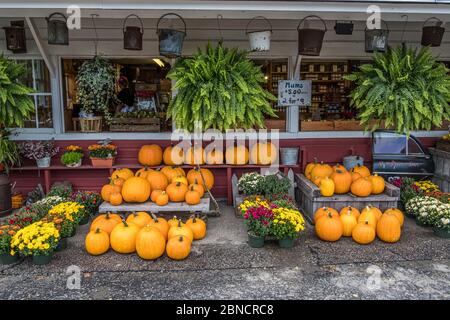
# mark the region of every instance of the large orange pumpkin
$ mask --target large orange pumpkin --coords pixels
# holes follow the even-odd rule
[[[372,191],[372,184],[368,179],[366,176],[365,178],[361,178],[353,182],[351,186],[351,193],[359,197],[366,197],[370,195]]]
[[[250,152],[250,164],[268,165],[276,162],[278,158],[278,152],[276,146],[270,142],[265,143],[256,143],[251,147]]]
[[[124,221],[118,224],[112,231],[110,235],[110,240],[111,246],[113,250],[119,253],[131,253],[135,252],[136,248],[136,236],[140,229],[139,227],[132,223],[128,223]]]
[[[117,169],[112,173],[111,177],[114,179],[118,177],[124,179],[125,181],[130,178],[134,176],[134,174],[132,170],[128,168],[123,168],[121,169]]]
[[[205,159],[203,147],[198,146],[194,147],[190,146],[186,151],[184,157],[184,163],[189,165],[204,164],[204,157]]]
[[[359,244],[368,244],[374,241],[376,236],[376,233],[374,228],[368,224],[368,221],[366,221],[362,223],[359,223],[353,228],[352,235],[353,240]]]
[[[153,171],[148,173],[146,178],[150,184],[151,188],[151,190],[165,190],[167,187],[169,182],[167,178],[162,172],[157,170],[153,170]]]
[[[141,203],[146,201],[149,199],[151,192],[151,188],[150,183],[146,179],[139,177],[133,177],[127,180],[126,180],[122,189],[122,194],[124,201],[129,202],[136,202]]]
[[[348,212],[340,216],[340,219],[342,223],[343,227],[343,236],[348,237],[350,237],[352,234],[353,229],[357,224],[357,220],[351,212]]]
[[[103,186],[101,190],[101,195],[103,200],[109,202],[111,194],[114,193],[121,192],[121,187],[116,185],[111,181],[109,184]]]
[[[400,239],[401,235],[401,228],[400,223],[398,219],[395,215],[391,214],[383,214],[379,220],[376,227],[376,232],[379,239],[385,242],[392,243],[396,242]]]
[[[190,185],[191,184],[197,182],[202,185],[206,184],[206,186],[210,191],[213,187],[215,181],[213,173],[210,170],[205,168],[200,168],[202,169],[194,168],[196,169],[191,169],[187,174],[187,179]]]
[[[247,148],[243,145],[238,145],[240,146],[231,146],[227,148],[225,154],[226,164],[235,165],[244,165],[248,163],[249,161],[249,152]]]
[[[205,160],[206,164],[211,165],[219,165],[223,164],[224,160],[224,155],[222,151],[217,149],[214,149],[206,153]]]
[[[147,178],[148,174],[153,171],[153,169],[149,169],[146,165],[145,167],[138,170],[135,174],[135,176],[139,176],[143,178]]]
[[[203,239],[206,235],[206,224],[203,220],[199,218],[193,217],[194,218],[189,218],[186,222],[186,226],[190,228],[192,230],[193,234],[194,240],[198,240]]]
[[[85,247],[87,252],[92,255],[100,255],[108,251],[110,245],[109,234],[99,228],[95,229],[97,230],[93,230],[88,233],[85,239]]]
[[[331,178],[334,182],[335,186],[334,193],[339,194],[344,194],[349,192],[352,183],[352,179],[351,174],[347,171],[342,171],[341,169],[337,169],[332,173]]]
[[[383,214],[394,214],[392,215],[396,216],[400,223],[401,228],[402,227],[404,223],[404,216],[402,211],[396,208],[390,208],[386,210],[385,210]]]
[[[377,218],[375,213],[376,212],[371,210],[367,210],[363,212],[362,212],[359,217],[358,219],[358,223],[366,223],[375,229],[377,224]]]
[[[162,162],[162,158],[163,154],[162,149],[159,145],[151,144],[153,145],[143,145],[140,149],[139,153],[138,154],[138,160],[141,165],[153,166],[157,166],[161,164]]]
[[[97,218],[96,216],[92,222],[92,225],[95,221],[96,222],[99,220],[105,219],[106,217],[114,219],[118,221],[119,222],[123,221],[122,220],[121,216],[118,214],[113,213],[109,212],[107,213],[98,215]]]
[[[153,260],[158,258],[164,254],[165,250],[166,240],[159,230],[154,227],[149,226],[143,228],[137,233],[136,238],[136,252],[140,258],[147,260]]]
[[[143,228],[144,227],[151,221],[151,217],[147,212],[141,211],[139,212],[134,212],[129,215],[126,220],[127,223],[133,223],[139,227],[139,228]]]
[[[323,217],[328,215],[330,212],[333,218],[339,218],[339,213],[334,208],[328,207],[322,207],[318,209],[317,209],[314,215],[314,219],[313,217],[314,223],[318,223],[316,222]]]
[[[376,174],[375,174],[368,177],[369,180],[372,184],[372,194],[376,194],[375,195],[383,193],[385,188],[385,182],[384,178],[379,176]]]
[[[343,233],[343,226],[342,221],[338,218],[334,218],[331,213],[327,213],[329,214],[323,217],[324,218],[319,219],[315,225],[315,230],[317,235],[321,240],[333,242],[338,240],[342,237]]]
[[[182,236],[177,236],[179,237],[174,237],[168,240],[166,247],[166,252],[168,257],[174,260],[181,260],[185,259],[189,255],[191,248],[191,241],[189,241],[186,237]]]
[[[121,219],[119,215],[111,214],[107,213],[99,216],[93,221],[90,227],[90,231],[95,231],[97,228],[110,234],[114,228],[117,224],[121,223]]]
[[[380,219],[382,214],[381,210],[371,205],[369,205],[367,206],[361,210],[361,214],[366,212],[367,211],[368,211],[372,212],[375,216],[378,222],[379,218]]]
[[[159,230],[166,240],[167,240],[168,233],[169,229],[170,228],[168,223],[164,218],[160,217],[156,217],[156,216],[152,214],[152,218],[148,225],[149,226],[153,227]]]
[[[179,165],[183,164],[184,157],[182,148],[178,146],[169,146],[164,149],[163,158],[163,160],[164,164],[170,166]]]
[[[351,172],[352,182],[353,182],[361,178],[362,178],[361,174],[360,174],[356,172]]]
[[[330,177],[333,172],[333,170],[331,166],[322,162],[314,166],[314,167],[311,172],[311,177],[322,177],[320,178]]]
[[[369,177],[370,175],[370,171],[366,166],[357,164],[353,169],[352,167],[351,171],[354,172],[359,173],[363,178],[365,177]]]
[[[185,199],[185,195],[188,190],[188,186],[182,183],[178,182],[174,183],[172,183],[167,186],[166,192],[171,202],[183,202]]]

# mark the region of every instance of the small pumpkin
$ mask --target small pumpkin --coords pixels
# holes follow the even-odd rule
[[[352,182],[353,182],[361,178],[362,178],[361,174],[360,174],[356,172],[350,172],[352,178]]]
[[[142,228],[136,235],[136,251],[139,257],[146,260],[153,260],[158,258],[162,256],[165,252],[166,240],[160,231],[156,228],[151,226],[147,226]]]
[[[342,237],[343,233],[343,226],[342,221],[338,218],[334,218],[332,214],[328,213],[329,214],[323,217],[324,218],[319,219],[315,225],[315,230],[317,235],[321,240],[333,242],[338,240]]]
[[[310,180],[317,186],[320,187],[320,182],[323,181],[321,180],[325,178],[322,177],[314,177]]]
[[[343,227],[343,236],[348,237],[352,236],[352,233],[353,229],[357,224],[357,220],[353,214],[352,216],[352,213],[348,211],[348,212],[342,215],[340,215],[340,219],[342,223]]]
[[[187,220],[185,225],[191,229],[193,233],[193,238],[194,240],[198,240],[203,239],[206,235],[206,223],[201,219],[194,216],[195,217],[190,218]]]
[[[138,212],[134,212],[129,215],[126,220],[127,223],[133,223],[140,228],[142,228],[144,227],[152,220],[150,215],[146,212],[142,211]]]
[[[384,178],[379,176],[376,174],[369,176],[369,180],[372,184],[372,194],[376,195],[379,194],[383,193],[385,188],[385,182]]]
[[[172,217],[172,218],[168,220],[169,229],[173,227],[177,227],[179,224],[180,222],[182,226],[183,225],[185,224],[180,220],[182,219],[180,219],[175,216]]]
[[[141,165],[153,166],[157,166],[161,164],[162,162],[163,154],[162,149],[160,146],[155,144],[150,144],[152,145],[143,145],[140,149],[138,155],[138,160]]]
[[[353,182],[351,186],[351,193],[359,197],[365,197],[369,196],[372,192],[372,184],[368,179],[366,176],[365,178],[361,178]]]
[[[376,229],[377,221],[377,217],[375,211],[371,210],[365,210],[367,211],[362,211],[358,219],[358,223],[363,223],[367,221],[368,224],[375,229]]]
[[[185,200],[185,196],[188,189],[187,185],[180,182],[170,183],[166,190],[166,192],[168,195],[170,201],[175,202],[182,202]]]
[[[395,215],[387,213],[389,214],[383,214],[379,220],[376,227],[376,232],[379,239],[385,242],[391,243],[395,243],[400,239],[401,235],[401,228],[400,223],[398,219]]]
[[[195,147],[191,146],[186,151],[184,157],[184,163],[190,165],[195,165],[200,164],[200,165],[204,164],[204,160],[205,158],[204,154],[204,150],[202,147],[198,146]]]
[[[256,143],[251,147],[250,152],[250,163],[252,164],[265,165],[269,165],[276,162],[278,158],[278,151],[276,147],[273,143],[269,142],[263,142],[259,143]]]
[[[351,206],[347,206],[347,207],[342,208],[339,213],[339,215],[341,215],[345,214],[349,212],[357,219],[358,219],[360,215],[360,211],[356,208]]]
[[[100,255],[108,251],[110,246],[109,234],[99,228],[98,228],[94,231],[94,230],[89,232],[86,236],[85,241],[85,247],[87,252],[92,255]]]
[[[182,260],[189,256],[191,249],[191,242],[187,238],[182,235],[175,237],[169,239],[166,246],[166,252],[168,257],[174,260]]]
[[[371,205],[367,205],[366,207],[361,210],[361,213],[363,213],[367,211],[372,211],[374,213],[377,220],[378,221],[381,217],[382,213],[381,210]]]
[[[306,165],[304,173],[305,175],[308,179],[311,179],[311,174],[312,170],[314,167],[318,162],[317,163],[317,158],[314,158],[314,161],[309,163]]]
[[[149,172],[146,177],[147,180],[150,184],[151,190],[164,190],[167,188],[168,184],[168,180],[167,178],[161,171],[157,170],[152,170],[154,171]]]
[[[110,240],[111,246],[113,250],[119,253],[131,253],[135,252],[136,248],[136,236],[140,229],[138,226],[133,223],[128,223],[124,221],[118,224],[112,231],[110,235]]]
[[[122,204],[123,202],[122,194],[119,192],[113,192],[115,193],[111,193],[109,200],[110,204],[114,206],[118,206]]]
[[[204,168],[200,168],[202,169],[195,168],[188,171],[187,176],[186,176],[189,183],[190,184],[194,184],[197,180],[198,184],[202,185],[206,184],[206,187],[210,190],[213,188],[215,180],[214,175],[211,171],[211,170]]]
[[[332,168],[334,172],[338,171],[338,170],[343,172],[347,172],[347,170],[342,164],[336,163],[337,164],[332,167]]]
[[[371,176],[370,175],[370,171],[366,166],[357,164],[353,169],[352,167],[351,171],[354,172],[359,173],[363,178]]]
[[[122,220],[121,216],[118,214],[113,213],[109,212],[107,213],[98,215],[97,218],[96,216],[92,222],[93,223],[99,221],[97,220],[102,220],[106,218],[106,217],[114,219],[118,221],[119,222],[123,221]]]
[[[90,227],[90,231],[94,231],[97,229],[99,229],[106,232],[106,233],[110,234],[115,227],[122,221],[120,217],[120,216],[113,214],[107,213],[95,218]]]
[[[164,206],[168,204],[169,202],[169,198],[168,194],[164,191],[156,197],[156,199],[155,203],[159,206]]]
[[[122,194],[124,201],[129,202],[136,202],[141,203],[146,201],[149,199],[151,192],[151,187],[149,182],[145,179],[138,176],[139,177],[132,177],[125,181],[124,185],[122,189]]]
[[[192,230],[184,224],[181,223],[181,221],[179,221],[177,226],[175,227],[171,227],[169,230],[168,235],[168,239],[172,238],[173,237],[180,236],[180,235],[184,236],[192,242],[194,238],[194,236]]]
[[[196,205],[200,203],[201,202],[201,198],[200,193],[196,191],[192,188],[191,188],[186,192],[185,197],[185,202],[189,205]]]
[[[314,166],[314,167],[311,172],[311,176],[314,177],[320,177],[324,178],[326,177],[330,177],[333,172],[333,170],[331,166],[322,162],[321,162]]]
[[[114,185],[120,187],[121,189],[125,181],[124,179],[117,176],[118,177],[112,178],[112,181]]]
[[[396,208],[390,208],[386,210],[385,210],[383,214],[394,214],[392,215],[396,216],[400,223],[401,228],[402,227],[404,223],[404,215],[402,211]]]
[[[143,178],[147,178],[148,174],[153,171],[153,169],[149,169],[146,165],[145,167],[138,170],[135,174],[135,176],[139,176]]]
[[[101,196],[103,200],[108,202],[110,201],[110,197],[112,193],[121,192],[121,187],[114,184],[112,180],[111,180],[109,184],[104,185],[101,190]]]
[[[157,197],[164,191],[162,190],[152,190],[150,198],[152,202],[156,202]]]
[[[160,170],[167,178],[169,182],[176,176],[180,175],[179,169],[178,171],[177,168],[172,166],[166,166],[162,168]]]
[[[163,158],[163,160],[164,164],[170,166],[179,165],[183,164],[184,155],[183,154],[183,150],[181,147],[177,146],[169,146],[164,149]]]
[[[177,175],[179,176],[175,176],[171,181],[171,183],[175,183],[179,182],[187,186],[188,186],[189,183],[186,177],[181,175]]]
[[[318,220],[323,217],[329,215],[327,214],[331,213],[333,218],[339,218],[339,213],[334,208],[328,207],[322,207],[318,209],[317,209],[314,215],[314,223],[317,223]]]
[[[123,168],[121,169],[117,169],[112,173],[111,177],[116,178],[121,178],[125,180],[125,181],[130,178],[134,176],[134,174],[132,170],[128,168]]]
[[[152,218],[148,225],[149,226],[153,227],[159,230],[166,240],[167,240],[168,233],[169,229],[170,228],[168,223],[165,219],[161,217],[156,217],[153,213],[151,216]]]
[[[344,194],[349,192],[352,183],[352,179],[351,175],[348,171],[344,171],[340,169],[335,169],[331,176],[331,178],[334,182],[335,188],[334,192],[337,194]]]
[[[219,165],[223,164],[224,160],[224,155],[222,151],[217,149],[214,149],[206,153],[206,157],[205,160],[206,164],[211,165]]]
[[[249,161],[249,152],[246,146],[242,145],[237,145],[239,146],[230,146],[226,149],[225,154],[226,164],[235,165],[244,165],[248,163]]]
[[[195,182],[189,185],[189,190],[193,189],[193,190],[198,192],[200,195],[200,197],[203,197],[205,191],[203,186],[202,184],[198,184],[198,182],[196,179]]]
[[[327,177],[324,177],[320,182],[319,188],[320,188],[321,195],[325,197],[329,197],[334,195],[335,188],[335,184],[333,180]]]
[[[369,225],[369,221],[366,220],[366,221],[358,223],[354,228],[352,232],[352,239],[359,244],[368,244],[374,241],[376,236],[376,234],[375,229],[371,226]]]

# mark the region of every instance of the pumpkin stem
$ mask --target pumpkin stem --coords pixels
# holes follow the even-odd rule
[[[122,220],[123,223],[125,227],[129,227],[128,222],[127,224],[126,220]]]
[[[328,216],[329,218],[333,218],[332,213],[331,211],[328,211]]]
[[[184,236],[180,235],[179,240],[179,242],[183,242],[183,237]]]
[[[151,213],[151,216],[155,222],[156,223],[158,223],[159,222],[155,214]]]
[[[100,233],[101,229],[100,228],[96,228],[95,234],[96,233]]]
[[[181,219],[179,219],[178,222],[178,227],[181,228],[182,227],[181,223],[182,223]]]
[[[367,219],[366,221],[365,219],[364,224],[368,225],[369,221]]]

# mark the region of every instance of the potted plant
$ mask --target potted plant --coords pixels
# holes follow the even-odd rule
[[[89,223],[90,217],[96,214],[101,203],[102,203],[102,199],[100,194],[96,192],[90,191],[77,191],[76,193],[72,194],[71,199],[76,202],[84,206],[85,214],[84,218],[80,222],[79,224],[82,225]]]
[[[66,200],[71,196],[73,192],[73,188],[71,184],[66,182],[55,182],[51,187],[49,192],[46,194],[45,198],[57,196]]]
[[[246,173],[241,176],[238,181],[238,190],[247,196],[256,195],[262,195],[264,192],[263,188],[262,190],[264,180],[264,176],[256,172],[249,172],[251,173]]]
[[[55,147],[53,139],[48,141],[28,141],[21,143],[20,148],[20,152],[22,156],[28,159],[35,160],[38,167],[41,168],[46,168],[50,167],[51,157],[55,156],[59,151],[59,147]]]
[[[53,253],[58,245],[60,237],[60,234],[53,222],[48,223],[42,221],[38,221],[18,231],[13,236],[11,240],[11,250],[18,253],[22,256],[33,256],[33,263],[37,265],[42,265],[47,264],[51,261]]]
[[[67,147],[66,146],[65,152],[62,154],[61,159],[61,163],[67,167],[80,167],[82,163],[83,156],[84,156],[82,147],[71,145]]]
[[[248,228],[248,241],[250,246],[256,248],[260,248],[264,246],[265,237],[269,234],[270,230],[271,223],[273,219],[273,213],[271,209],[264,206],[259,206],[257,207],[252,207],[247,210],[244,215],[245,222]]]
[[[80,123],[81,131],[90,132],[101,131],[102,127],[101,121],[101,117],[95,117],[95,114],[102,114],[108,124],[111,122],[112,117],[109,107],[116,101],[115,88],[116,80],[115,70],[106,58],[95,56],[94,58],[83,63],[79,70],[76,78],[77,90],[77,98],[78,102],[81,106],[80,119]]]
[[[100,144],[95,144],[88,147],[89,152],[89,156],[94,167],[112,167],[114,163],[115,159],[117,155],[117,148],[115,145],[108,143],[102,143]]]
[[[15,165],[20,165],[21,161],[20,160],[19,148],[17,144],[10,140],[10,131],[4,128],[0,130],[0,174],[5,171],[8,172],[9,168]]]
[[[80,222],[85,217],[86,213],[84,206],[76,202],[70,201],[66,201],[68,202],[63,202],[57,205],[50,210],[49,209],[48,215],[51,216],[63,217],[63,219],[73,224],[73,227],[68,237],[73,237],[76,233],[76,226],[78,226]]]
[[[446,203],[444,205],[444,203],[441,205],[433,211],[433,217],[432,221],[433,231],[436,236],[443,238],[450,238],[450,204]]]
[[[305,226],[305,222],[303,217],[301,213],[297,210],[283,207],[280,207],[272,209],[273,215],[273,220],[271,225],[271,229],[270,233],[275,236],[278,241],[280,247],[285,248],[293,248],[295,239],[297,239],[300,232],[304,230]]]
[[[11,249],[11,239],[20,228],[20,226],[10,225],[4,225],[0,227],[0,265],[8,265],[17,262],[19,258],[15,251]]]

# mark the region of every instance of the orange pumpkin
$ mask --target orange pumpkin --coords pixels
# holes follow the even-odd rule
[[[122,204],[123,203],[123,199],[121,193],[119,192],[113,192],[115,193],[111,193],[109,200],[110,204],[114,206],[118,206]]]
[[[139,227],[132,223],[128,223],[124,221],[116,225],[112,231],[110,235],[110,240],[111,248],[115,251],[119,253],[131,253],[135,252],[136,248],[136,236],[140,229]]]
[[[360,211],[356,208],[354,207],[349,206],[342,208],[339,213],[339,215],[342,215],[348,213],[346,212],[350,212],[356,219],[358,219],[360,215]]]
[[[323,179],[325,178],[321,177],[313,177],[311,180],[315,185],[319,187],[322,180]]]
[[[400,239],[401,235],[401,228],[400,223],[398,219],[395,215],[391,214],[383,214],[379,220],[376,227],[376,232],[379,239],[385,242],[392,243],[396,242]]]
[[[146,201],[149,199],[151,192],[151,188],[150,184],[146,179],[139,177],[133,177],[127,180],[126,180],[122,189],[122,194],[124,201],[129,202],[136,202],[141,203]]]
[[[351,193],[359,197],[366,197],[370,195],[372,191],[372,184],[366,176],[365,178],[361,178],[353,182],[351,186]]]
[[[178,168],[171,166],[166,166],[162,168],[160,170],[167,178],[169,182],[176,176],[180,175],[180,170],[179,172]]]
[[[161,164],[162,162],[162,154],[163,156],[162,148],[158,145],[153,144],[151,145],[143,145],[140,149],[138,155],[138,160],[141,165],[153,166],[157,166]]]
[[[353,169],[352,167],[351,171],[354,172],[359,173],[363,178],[365,177],[369,177],[370,175],[370,171],[366,166],[357,164]]]
[[[227,148],[225,154],[226,164],[235,165],[244,165],[248,163],[249,161],[249,152],[246,146],[242,145],[238,145],[240,146],[231,146]]]
[[[207,189],[211,190],[213,188],[215,180],[213,174],[209,169],[201,168],[199,171],[198,168],[196,168],[190,170],[187,175],[187,179],[190,185],[197,181],[202,187],[205,183],[207,188]]]
[[[175,227],[171,227],[169,230],[168,235],[168,239],[170,239],[174,237],[183,236],[184,236],[192,242],[194,238],[192,230],[190,228],[183,224],[181,224],[181,220],[178,225]]]
[[[341,169],[337,169],[331,174],[331,179],[334,181],[335,187],[334,193],[339,194],[344,194],[349,192],[352,183],[352,179],[351,174],[347,171],[342,171]]]
[[[194,183],[193,183],[188,186],[189,190],[191,190],[191,189],[198,192],[200,195],[200,197],[203,197],[205,191],[203,185],[198,183],[197,179],[195,179]]]
[[[268,165],[276,162],[278,158],[278,152],[276,146],[270,142],[265,143],[256,143],[251,147],[250,152],[250,163],[253,164],[264,165]]]
[[[192,188],[188,191],[186,192],[185,197],[185,202],[189,205],[196,205],[200,203],[201,201],[201,197],[199,193]]]
[[[184,157],[184,163],[189,165],[193,165],[200,164],[200,165],[204,164],[204,157],[205,159],[203,147],[198,146],[194,147],[190,146],[186,151]]]
[[[361,178],[362,178],[361,174],[360,174],[356,172],[351,172],[352,182],[353,182]]]
[[[342,221],[338,218],[334,218],[331,212],[322,218],[318,220],[315,226],[315,230],[317,235],[321,240],[333,242],[338,240],[342,237],[343,233],[343,226]]]
[[[151,190],[164,190],[167,188],[168,184],[168,180],[166,176],[160,171],[156,170],[154,170],[148,173],[146,178],[147,180],[150,184]]]
[[[170,228],[168,223],[164,218],[160,217],[156,217],[156,216],[152,214],[151,216],[152,218],[148,225],[149,226],[153,227],[159,230],[166,240],[167,240],[168,233],[169,229]]]
[[[145,167],[140,169],[136,172],[135,176],[139,176],[143,178],[147,178],[148,174],[153,171],[153,169],[149,169],[146,165]]]
[[[127,223],[133,223],[140,228],[144,227],[151,221],[151,217],[150,216],[147,212],[141,211],[139,212],[134,212],[129,215],[126,220]]]
[[[318,223],[316,222],[321,218],[330,214],[331,212],[332,217],[335,218],[339,218],[339,213],[334,208],[326,207],[322,207],[318,209],[317,209],[314,215],[314,223]]]
[[[181,220],[182,219],[179,219],[175,216],[172,217],[172,218],[168,220],[168,222],[169,228],[176,227],[181,223],[181,225],[185,225],[184,224]]]
[[[97,230],[93,230],[88,233],[85,239],[85,247],[87,252],[92,255],[100,255],[108,251],[110,246],[109,235],[108,233],[104,231],[99,228],[95,229]]]
[[[322,162],[321,162],[314,166],[314,167],[311,172],[311,177],[322,177],[320,178],[330,177],[333,172],[333,171],[332,167],[327,164],[325,164]]]
[[[317,158],[314,158],[314,162],[311,162],[306,165],[304,173],[307,178],[311,180],[311,174],[312,170],[314,167],[318,162],[317,163]]]
[[[153,227],[147,226],[149,227],[144,227],[137,233],[136,238],[136,252],[140,258],[147,260],[153,260],[158,258],[164,254],[165,250],[166,240],[159,230]]]
[[[193,218],[189,218],[186,223],[186,226],[190,228],[192,230],[193,234],[194,240],[198,240],[203,239],[206,235],[206,223],[201,219],[194,216]]]
[[[122,188],[125,181],[124,179],[119,177],[114,177],[116,178],[112,178],[112,182],[114,185],[119,187]]]
[[[101,195],[103,200],[109,202],[111,194],[114,193],[121,192],[121,187],[116,185],[111,181],[109,184],[103,186],[101,190]]]
[[[211,165],[219,165],[223,164],[224,160],[224,156],[223,152],[217,149],[214,149],[206,153],[206,158],[205,160],[206,164]]]
[[[352,232],[352,236],[353,240],[359,244],[368,244],[374,241],[376,236],[376,233],[374,228],[368,224],[368,221],[364,221],[366,222],[359,223],[355,226]]]
[[[97,220],[102,220],[108,217],[109,218],[111,218],[119,222],[123,221],[122,220],[121,216],[118,214],[113,213],[109,212],[107,213],[98,215],[92,222],[92,225],[95,222],[99,221]]]
[[[339,170],[340,171],[347,172],[347,169],[341,164],[338,163],[332,167],[333,171],[335,172]]]
[[[163,158],[163,160],[164,164],[170,166],[179,165],[183,164],[183,160],[184,158],[183,154],[183,150],[181,147],[177,146],[169,146],[164,149]]]
[[[385,182],[384,178],[379,176],[376,174],[373,175],[368,177],[369,180],[372,184],[372,194],[376,195],[379,194],[383,193],[385,188]]]
[[[383,214],[391,214],[395,216],[396,216],[399,221],[401,227],[403,226],[404,222],[404,215],[402,211],[396,208],[390,208],[386,210],[385,210]]]
[[[111,177],[116,178],[121,178],[125,180],[125,181],[130,178],[134,176],[134,174],[132,170],[128,168],[123,168],[121,169],[117,169],[112,173]]]
[[[342,223],[343,227],[343,236],[348,237],[352,236],[352,233],[353,229],[357,224],[357,220],[351,212],[348,212],[340,216],[340,219]]]
[[[168,194],[164,191],[156,197],[156,199],[155,203],[159,206],[164,206],[168,204],[169,202],[169,198]]]
[[[189,241],[186,237],[182,236],[180,236],[169,239],[166,246],[166,253],[169,258],[175,260],[182,260],[186,258],[189,254],[191,250],[191,241]]]
[[[378,221],[381,217],[382,213],[381,210],[371,205],[369,205],[367,206],[361,210],[361,214],[367,211],[373,212],[377,220]]]
[[[107,213],[100,216],[95,219],[92,223],[90,227],[90,231],[94,231],[98,229],[107,232],[109,235],[117,224],[121,223],[121,219],[120,216],[112,214]]]
[[[358,223],[366,223],[375,229],[377,224],[377,218],[375,213],[376,212],[371,210],[367,210],[363,212],[362,212],[359,217],[358,219]]]
[[[156,202],[157,197],[164,191],[162,190],[152,190],[150,198],[152,202]]]
[[[179,182],[177,182],[169,184],[166,190],[167,193],[170,201],[175,202],[183,202],[185,199],[185,194],[187,193],[188,189],[187,185],[184,184]]]

